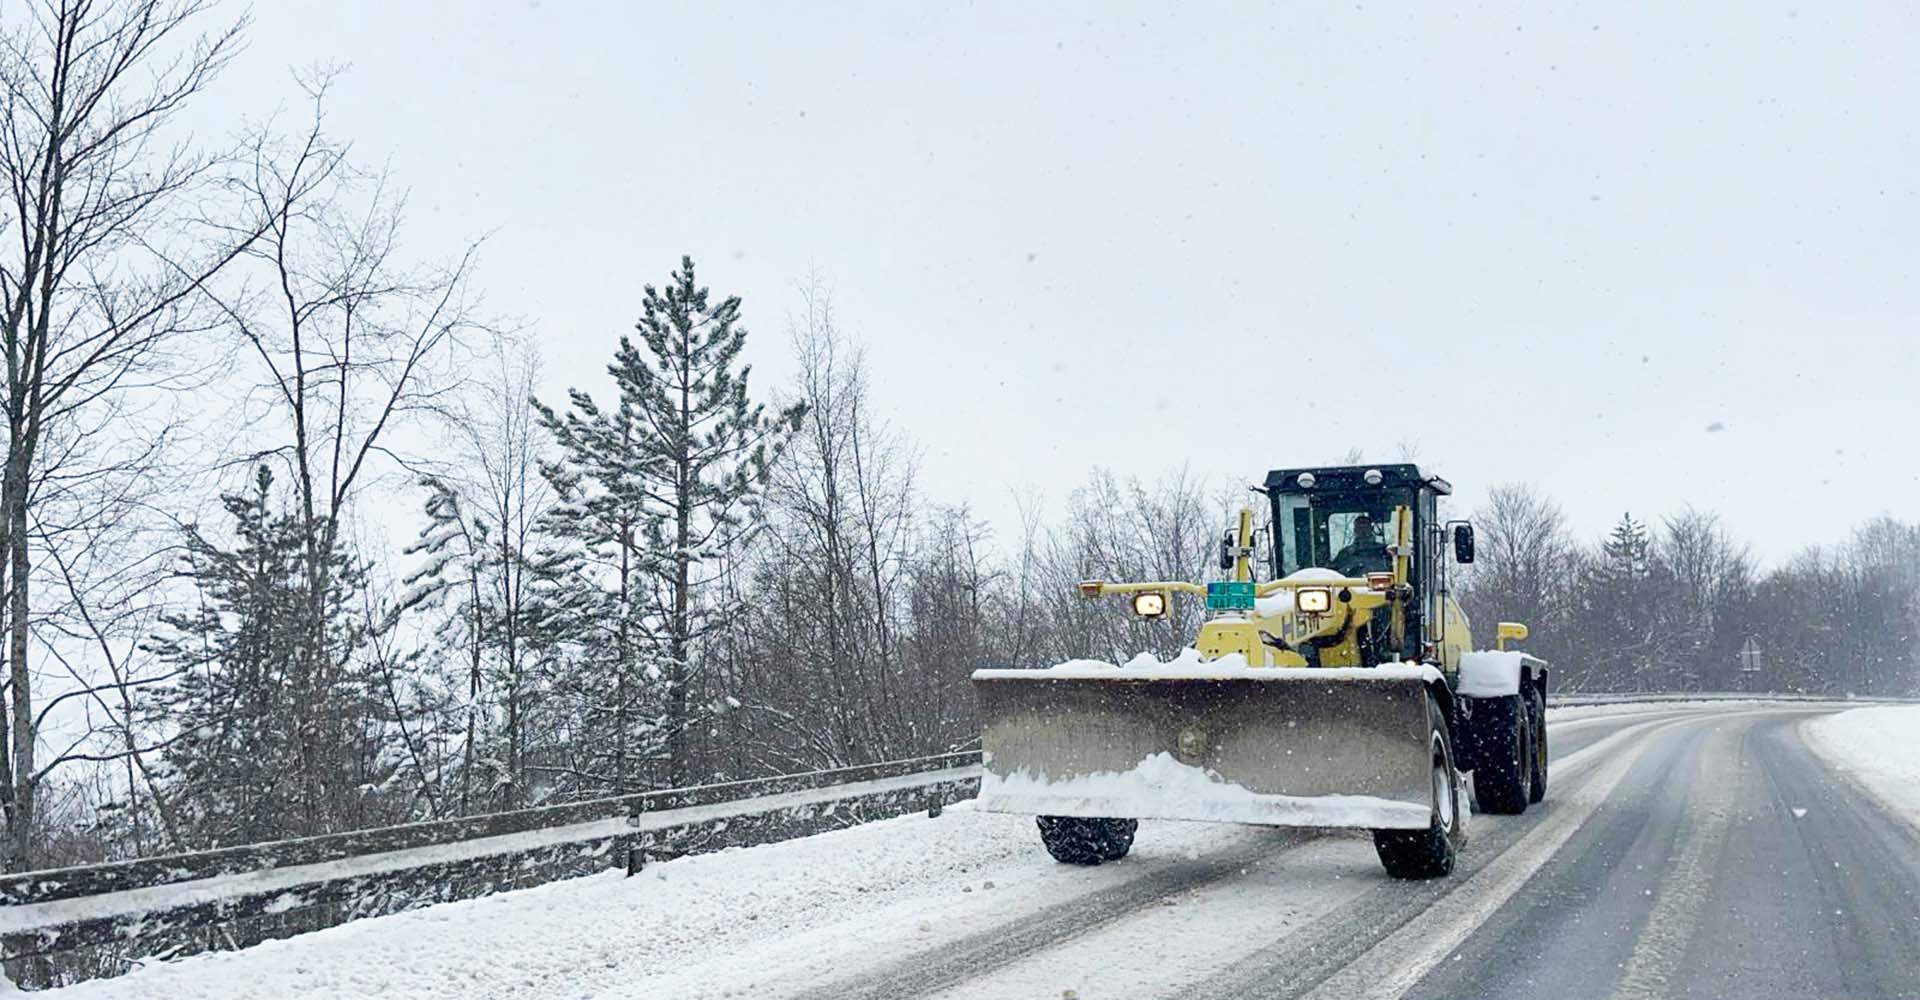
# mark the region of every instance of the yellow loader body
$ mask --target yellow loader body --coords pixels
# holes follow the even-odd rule
[[[1043,670],[981,670],[972,675],[982,722],[985,771],[979,809],[1058,816],[1188,819],[1285,826],[1423,829],[1431,823],[1436,806],[1434,733],[1445,728],[1446,676],[1466,646],[1467,624],[1450,598],[1443,603],[1453,625],[1433,647],[1431,663],[1378,663],[1378,649],[1406,646],[1411,513],[1402,507],[1391,571],[1352,578],[1322,569],[1256,585],[1252,580],[1252,513],[1242,509],[1233,533],[1232,592],[1239,606],[1218,612],[1201,627],[1185,657],[1173,663],[1124,667],[1071,665]],[[1220,588],[1185,582],[1113,583],[1090,581],[1079,585],[1084,597],[1122,596],[1161,614],[1177,593],[1212,598]]]

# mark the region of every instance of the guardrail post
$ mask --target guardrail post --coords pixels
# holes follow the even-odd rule
[[[631,877],[639,873],[644,867],[646,861],[645,853],[638,843],[639,837],[636,833],[634,841],[629,843],[626,860],[626,876]],[[638,828],[643,810],[643,799],[636,798],[628,805],[627,826]]]
[[[937,791],[929,795],[927,801],[927,813],[929,818],[937,818],[943,813],[943,796]]]

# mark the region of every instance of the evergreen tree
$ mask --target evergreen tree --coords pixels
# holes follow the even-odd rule
[[[583,730],[574,770],[584,776],[596,776],[615,793],[631,790],[634,758],[656,751],[656,740],[636,748],[633,716],[647,707],[639,676],[649,630],[643,564],[649,560],[645,527],[654,516],[636,472],[644,456],[635,443],[641,433],[636,413],[625,395],[613,413],[603,413],[587,393],[571,390],[572,410],[564,418],[540,405],[541,418],[562,449],[562,458],[541,467],[559,499],[546,521],[549,532],[572,547],[554,555],[572,562],[573,575],[583,585],[577,589],[580,613],[560,616],[554,623],[565,630],[580,654],[558,680],[581,709],[578,718]],[[610,686],[610,698],[596,692]]]
[[[433,630],[445,661],[457,664],[454,681],[461,734],[457,796],[462,813],[485,808],[507,809],[525,803],[530,714],[540,708],[548,693],[544,681],[556,671],[531,669],[537,664],[565,657],[565,641],[589,626],[598,607],[588,590],[572,585],[576,562],[563,553],[525,550],[524,542],[469,505],[461,491],[445,479],[429,477],[421,481],[428,491],[424,512],[429,522],[405,553],[425,558],[404,580],[408,587],[395,612],[438,614]],[[570,595],[588,593],[585,603]]]
[[[1606,689],[1643,690],[1661,686],[1669,679],[1655,676],[1661,668],[1662,657],[1673,652],[1668,598],[1672,596],[1671,575],[1659,560],[1653,540],[1645,524],[1626,514],[1615,526],[1582,573],[1577,600],[1576,628],[1590,644],[1582,657],[1590,686]]]
[[[501,610],[488,583],[490,571],[497,572],[501,554],[489,544],[487,523],[467,516],[460,496],[448,483],[430,476],[421,481],[428,492],[424,510],[429,522],[416,541],[404,549],[404,554],[425,556],[425,563],[404,577],[408,588],[395,611],[438,610],[443,613],[434,630],[444,650],[457,656],[463,678],[455,687],[462,731],[458,803],[460,813],[471,812],[480,744],[488,738],[483,695],[489,640],[497,631]],[[486,783],[490,789],[498,780]]]
[[[684,784],[690,775],[692,648],[708,631],[716,609],[702,597],[710,580],[705,568],[746,537],[772,461],[799,426],[805,408],[796,405],[771,416],[748,396],[749,367],[739,360],[748,333],[739,321],[739,297],[716,300],[698,283],[690,256],[663,289],[646,286],[637,342],[624,336],[609,368],[620,398],[616,410],[604,413],[585,392],[570,391],[572,410],[563,417],[545,406],[539,411],[564,453],[549,475],[566,508],[554,518],[555,530],[578,541],[616,575],[607,593],[616,665],[617,785],[628,781],[627,743],[636,665],[659,697],[657,720],[649,720],[645,730],[664,739],[668,784]]]
[[[363,586],[364,569],[338,549],[326,553],[327,572],[315,575],[305,563],[312,534],[297,516],[278,514],[272,508],[272,475],[261,465],[250,492],[221,498],[235,530],[232,548],[223,548],[194,526],[187,527],[182,572],[200,597],[198,611],[164,617],[165,631],[147,644],[158,656],[185,669],[179,680],[147,701],[147,713],[180,733],[163,754],[170,795],[185,808],[195,839],[211,844],[242,843],[350,826],[363,818],[362,787],[384,777],[376,724],[386,713],[353,658],[366,640],[366,626],[347,613]],[[327,612],[319,655],[315,655],[308,611],[317,604]],[[308,580],[326,579],[326,593],[308,594]]]

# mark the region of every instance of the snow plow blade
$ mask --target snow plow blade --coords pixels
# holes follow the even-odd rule
[[[987,811],[1067,816],[1219,821],[1274,826],[1425,830],[1434,816],[1433,728],[1426,685],[1440,679],[1432,668],[1407,665],[1360,669],[1270,668],[1162,673],[1118,668],[977,671],[973,676],[983,728],[984,772],[977,808]]]

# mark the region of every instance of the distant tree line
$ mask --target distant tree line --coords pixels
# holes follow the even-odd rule
[[[291,128],[269,122],[213,149],[176,145],[178,115],[227,61],[245,24],[218,24],[193,0],[33,1],[0,34],[0,349],[7,353],[7,448],[0,485],[0,863],[8,870],[186,850],[971,748],[978,737],[968,676],[975,668],[1176,653],[1202,621],[1193,601],[1154,623],[1076,593],[1080,579],[1207,579],[1219,527],[1246,495],[1181,469],[1148,483],[1096,471],[1053,512],[1032,503],[1015,534],[996,536],[964,503],[938,502],[921,490],[915,444],[871,405],[868,365],[817,281],[803,288],[784,341],[795,375],[782,387],[751,380],[745,305],[702,285],[689,258],[637,298],[633,331],[607,337],[607,382],[550,399],[531,337],[490,323],[475,304],[471,246],[424,258],[404,250],[402,199],[326,128],[327,76],[305,80],[309,114]],[[1509,485],[1475,513],[1482,553],[1460,590],[1483,639],[1497,620],[1526,620],[1565,689],[1914,692],[1920,529],[1884,520],[1764,573],[1712,516],[1689,509],[1651,525],[1628,518],[1596,545],[1579,543],[1546,497]],[[411,510],[398,546],[381,527]]]
[[[1869,520],[1834,547],[1809,549],[1764,572],[1743,544],[1730,537],[1714,515],[1688,507],[1651,525],[1626,514],[1597,544],[1581,544],[1572,537],[1556,504],[1524,484],[1498,487],[1474,514],[1481,556],[1461,589],[1463,606],[1482,631],[1500,619],[1525,621],[1534,632],[1526,647],[1556,664],[1562,689],[1593,691],[1753,691],[1906,696],[1920,691],[1920,527],[1884,517]]]

